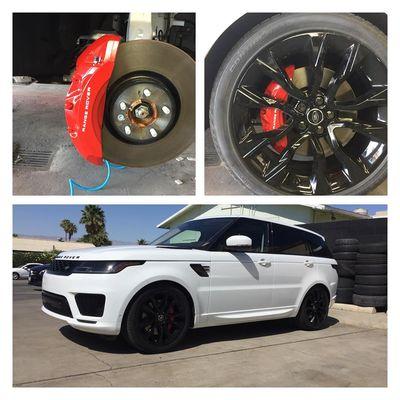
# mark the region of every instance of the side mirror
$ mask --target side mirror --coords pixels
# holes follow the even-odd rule
[[[252,239],[246,236],[242,235],[236,235],[229,237],[226,241],[226,245],[227,247],[238,248],[251,248],[252,246]]]

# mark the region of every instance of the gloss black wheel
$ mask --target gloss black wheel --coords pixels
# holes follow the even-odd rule
[[[275,18],[256,27],[228,56],[214,88],[210,112],[213,137],[221,157],[239,179],[254,192],[260,194],[302,194],[307,195],[360,194],[369,191],[385,178],[387,151],[387,90],[386,39],[383,34],[367,22],[348,14],[292,14]]]
[[[185,335],[190,324],[190,307],[187,299],[184,293],[178,289],[172,286],[162,286],[150,288],[141,293],[131,307],[127,314],[125,330],[125,337],[130,345],[145,353],[159,353],[171,350],[182,340]]]
[[[329,305],[329,297],[326,289],[320,286],[315,286],[308,292],[304,299],[296,319],[297,324],[300,329],[307,330],[317,330],[323,328],[325,324],[328,315]]]

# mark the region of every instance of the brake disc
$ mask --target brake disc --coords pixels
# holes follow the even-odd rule
[[[102,133],[103,154],[104,158],[114,163],[134,167],[147,167],[165,162],[179,155],[195,140],[195,61],[180,49],[164,42],[149,40],[137,40],[120,44],[118,50],[114,69],[108,86]]]

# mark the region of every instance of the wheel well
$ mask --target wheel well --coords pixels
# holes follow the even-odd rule
[[[179,284],[173,281],[165,280],[153,282],[145,286],[138,291],[132,298],[125,309],[124,314],[121,325],[121,331],[125,325],[127,314],[131,306],[140,294],[142,294],[146,289],[162,286],[172,286],[182,291],[186,297],[190,305],[191,314],[190,327],[193,327],[194,323],[194,319],[195,313],[194,303],[192,297],[186,288]]]
[[[329,301],[330,301],[331,298],[329,288],[328,290],[327,286],[321,283],[318,283],[309,288],[303,298],[302,303],[309,292],[313,289],[317,287],[320,287],[324,289],[328,297]]]

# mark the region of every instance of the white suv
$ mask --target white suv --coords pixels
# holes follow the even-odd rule
[[[43,276],[43,311],[49,315],[64,320],[77,329],[98,334],[115,335],[122,333],[128,342],[142,352],[152,353],[168,351],[178,344],[190,328],[294,317],[300,329],[313,330],[322,328],[327,317],[329,306],[335,301],[338,276],[334,268],[336,261],[332,259],[323,237],[305,229],[245,217],[222,217],[193,220],[169,231],[149,246],[131,246],[109,247],[71,251],[60,254]]]

